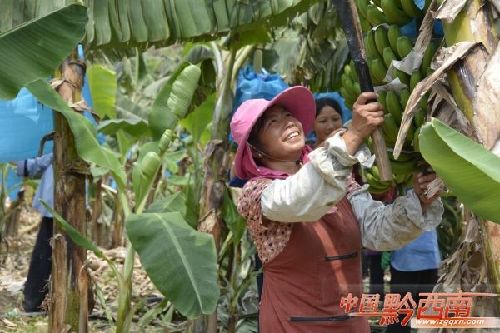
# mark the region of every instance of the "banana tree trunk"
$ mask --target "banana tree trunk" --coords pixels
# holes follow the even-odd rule
[[[236,58],[236,50],[231,52],[227,66],[224,66],[221,54],[217,46],[213,45],[216,60],[218,83],[218,91],[220,91],[216,104],[212,119],[212,133],[211,140],[207,145],[204,158],[204,178],[200,203],[200,212],[201,220],[197,229],[213,235],[218,253],[227,233],[227,229],[224,224],[221,215],[221,211],[230,165],[228,153],[229,144],[227,139],[227,135],[229,127],[229,115],[232,105],[233,94],[231,89],[233,69]],[[212,314],[198,319],[193,322],[192,333],[217,333],[217,310]]]
[[[84,265],[86,260],[86,250],[75,245],[54,223],[52,274],[51,297],[51,303],[49,311],[49,332],[57,333],[69,331],[83,333],[88,332],[88,275]],[[74,138],[67,122],[62,114],[55,112],[54,162],[55,184],[54,208],[60,215],[82,234],[86,235],[85,184],[85,164],[79,157],[76,150]],[[80,101],[84,70],[84,66],[68,59],[61,67],[61,78],[63,82],[59,87],[58,91],[64,100],[70,102]],[[75,53],[72,58],[76,60]]]
[[[448,47],[460,42],[469,41],[483,43],[477,47],[466,57],[457,63],[448,74],[448,80],[455,100],[462,111],[472,124],[475,131],[473,139],[481,143],[488,149],[492,149],[498,139],[499,129],[497,125],[488,120],[492,117],[500,120],[500,114],[491,115],[492,112],[498,112],[498,109],[486,108],[478,102],[478,97],[481,93],[480,88],[480,82],[491,61],[497,61],[491,58],[497,48],[498,40],[491,20],[492,14],[490,5],[481,0],[469,0],[455,18],[449,22],[444,22],[445,41]],[[462,244],[449,262],[445,263],[444,275],[439,279],[443,282],[440,286],[446,289],[446,281],[456,281],[464,291],[479,288],[486,288],[491,292],[500,293],[500,270],[497,264],[500,259],[500,225],[487,221],[483,221],[472,215],[464,220],[468,223]],[[497,300],[489,303],[481,303],[476,308],[479,313],[497,316],[500,308]],[[481,262],[482,278],[477,280],[474,275],[466,272],[478,271],[477,260],[471,260],[473,251]],[[459,280],[452,278],[454,267],[460,267],[460,272],[464,272]],[[467,242],[474,245],[465,250],[466,246],[462,246]],[[500,95],[496,95],[496,104],[500,104]],[[448,283],[449,288],[454,284]]]

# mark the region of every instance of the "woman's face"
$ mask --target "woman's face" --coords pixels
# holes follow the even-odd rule
[[[342,126],[342,120],[340,115],[333,107],[329,106],[324,106],[321,110],[318,116],[316,117],[313,128],[317,138],[317,142],[320,143],[324,141],[331,133]]]
[[[305,137],[301,123],[289,112],[283,106],[272,106],[262,115],[262,125],[257,134],[257,138],[259,145],[258,149],[270,156],[279,160],[294,161],[298,160],[305,145]]]

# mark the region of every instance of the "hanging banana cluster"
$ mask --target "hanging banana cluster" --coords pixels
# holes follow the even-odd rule
[[[414,41],[400,33],[400,26],[405,25],[415,18],[420,19],[424,15],[426,8],[421,10],[415,5],[414,0],[356,0],[361,23],[365,33],[364,40],[366,55],[370,73],[374,86],[381,86],[386,84],[387,72],[393,61],[400,61],[408,55],[413,48]],[[394,147],[405,107],[411,92],[417,84],[431,72],[430,65],[437,47],[434,43],[430,43],[423,57],[421,67],[417,69],[410,75],[394,68],[393,79],[397,78],[407,87],[403,89],[383,91],[378,94],[378,100],[384,107],[386,113],[382,130],[387,146]],[[391,153],[389,155],[393,172],[393,182],[382,182],[375,167],[364,171],[364,176],[370,186],[369,190],[374,193],[386,192],[393,184],[404,184],[410,182],[413,172],[417,169],[417,165],[421,158],[418,147],[418,134],[421,126],[425,122],[427,99],[423,97],[418,111],[414,118],[406,139],[403,152],[398,160],[394,160]],[[342,86],[340,90],[346,101],[347,105],[352,106],[360,92],[360,87],[354,66],[351,61],[344,69],[341,78]],[[427,8],[430,1],[426,1]]]
[[[386,23],[401,26],[407,24],[415,17],[419,18],[423,16],[430,2],[429,0],[425,0],[425,6],[422,10],[416,6],[414,0],[356,0],[361,25],[363,30],[367,31],[371,29],[371,27]]]
[[[340,74],[345,63],[348,57],[348,51],[345,39],[339,29],[335,9],[332,3],[328,1],[326,2],[319,2],[310,7],[308,11],[297,17],[290,24],[291,28],[296,32],[300,46],[298,53],[286,54],[280,54],[278,55],[289,63],[292,58],[294,63],[292,76],[288,75],[288,71],[279,71],[289,78],[289,82],[293,84],[307,84],[312,91],[330,91],[339,81]]]

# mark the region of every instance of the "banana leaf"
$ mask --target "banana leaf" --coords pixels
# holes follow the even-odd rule
[[[176,72],[171,77],[159,93],[153,105],[152,110],[149,116],[149,124],[155,138],[158,139],[166,129],[170,129],[174,128],[180,119],[184,118],[187,112],[192,100],[194,92],[196,91],[201,74],[201,70],[198,66],[182,64]]]
[[[106,168],[112,172],[113,176],[118,184],[123,187],[126,181],[126,176],[118,159],[112,151],[100,145],[97,139],[97,133],[95,127],[83,115],[72,110],[62,99],[47,83],[42,80],[38,80],[28,84],[27,87],[34,96],[43,104],[63,114],[67,120],[75,139],[76,148],[80,157],[87,162],[96,164]]]
[[[179,40],[197,39],[208,40],[214,39],[231,31],[250,31],[263,26],[277,26],[286,24],[288,18],[305,11],[318,0],[265,0],[255,1],[199,0],[85,0],[83,2],[88,8],[88,20],[84,42],[88,48],[129,48],[134,46],[147,47],[153,45],[169,45]],[[0,33],[28,20],[44,15],[47,11],[56,9],[78,0],[24,0],[10,1],[2,7]]]
[[[100,65],[91,65],[87,72],[88,79],[93,103],[93,111],[101,118],[107,117],[112,118],[116,118],[116,96],[117,84],[116,73]]]
[[[500,158],[468,138],[434,117],[432,121],[423,126],[419,136],[420,150],[425,159],[442,179],[446,185],[459,199],[466,206],[479,216],[485,219],[500,223],[500,209],[498,209],[498,199],[500,195]]]
[[[55,70],[71,52],[84,35],[87,18],[86,8],[76,3],[59,9],[22,24],[13,29],[7,31],[0,35],[0,53],[2,57],[0,64],[0,99],[11,99],[15,97],[20,88],[35,80],[48,77],[53,74]]]
[[[204,147],[208,141],[210,137],[210,132],[208,126],[212,118],[213,111],[215,107],[216,94],[215,93],[207,97],[205,101],[186,117],[180,121],[180,125],[184,127],[187,131],[191,133],[193,142],[199,143]]]
[[[126,222],[126,230],[133,247],[139,255],[142,264],[151,280],[161,293],[184,315],[191,318],[204,314],[212,313],[216,307],[219,294],[219,289],[217,283],[217,259],[214,241],[211,235],[194,230],[183,218],[179,212],[169,213],[146,213],[138,215],[130,215]]]
[[[150,130],[146,121],[138,117],[129,117],[131,118],[116,119],[112,119],[104,121],[99,124],[97,128],[98,131],[108,135],[117,135],[118,131],[122,131],[135,138],[135,141],[140,138],[150,136],[151,134]]]
[[[90,240],[84,236],[61,216],[50,206],[46,202],[42,200],[41,202],[44,207],[53,215],[54,219],[57,224],[72,240],[75,244],[83,248],[93,252],[96,256],[102,259],[106,258],[101,249]]]

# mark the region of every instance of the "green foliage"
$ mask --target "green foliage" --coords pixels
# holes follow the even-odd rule
[[[142,137],[146,137],[151,136],[151,132],[147,122],[142,119],[134,116],[129,118],[116,119],[112,119],[100,122],[96,130],[108,135],[116,135],[120,130],[135,138],[136,140]]]
[[[127,48],[137,46],[145,47],[153,45],[160,46],[170,45],[176,41],[196,38],[200,39],[211,40],[230,31],[250,31],[262,27],[266,30],[273,26],[285,25],[288,18],[305,11],[318,0],[263,0],[254,2],[246,1],[183,0],[178,1],[150,0],[83,0],[88,9],[89,20],[86,27],[85,44],[93,48],[102,47]],[[4,31],[29,20],[39,17],[68,3],[73,3],[77,0],[35,0],[9,1],[2,5],[2,12],[0,16],[0,32]]]
[[[199,67],[195,65],[190,65],[184,64],[170,78],[166,85],[163,87],[153,105],[152,111],[149,116],[149,123],[155,138],[162,134],[165,129],[174,127],[180,119],[184,118],[191,103],[192,97],[195,91],[198,86],[198,82],[201,75],[201,71]]]
[[[54,73],[54,71],[70,53],[83,36],[87,19],[86,8],[80,5],[74,4],[57,10],[35,20],[19,26],[0,35],[0,53],[2,57],[0,64],[0,71],[2,79],[0,81],[0,98],[7,99],[14,98],[20,88],[38,79],[45,79]]]
[[[132,215],[127,218],[126,225],[127,234],[134,248],[140,256],[141,262],[151,280],[164,296],[170,300],[181,313],[190,318],[211,313],[215,310],[219,293],[219,289],[217,285],[217,265],[215,244],[211,235],[193,230],[178,212],[171,213],[146,213],[138,215]]]
[[[434,117],[431,122],[423,126],[419,138],[421,152],[423,156],[454,194],[469,208],[476,214],[485,219],[500,223],[500,211],[498,207],[498,198],[500,194],[500,158],[487,150],[481,145],[474,142]]]
[[[459,203],[456,197],[450,196],[445,196],[440,199],[442,199],[444,210],[442,221],[437,228],[438,242],[439,248],[443,258],[444,259],[448,258],[456,249],[460,242],[460,238],[462,231],[462,221],[459,208],[458,207]]]
[[[228,228],[231,231],[234,244],[235,243],[239,243],[243,234],[246,229],[246,223],[244,219],[240,216],[234,203],[229,192],[227,190],[224,194],[224,199],[222,209],[222,217]]]
[[[274,34],[274,42],[271,49],[263,53],[263,61],[264,65],[283,75],[289,84],[306,84],[314,91],[332,91],[338,89],[340,74],[348,56],[348,50],[343,32],[341,32],[333,3],[329,1],[320,1],[313,5],[304,13],[290,21],[286,29],[278,29]],[[274,51],[273,57],[269,61],[269,51]]]
[[[100,65],[91,65],[87,71],[87,76],[93,103],[93,111],[97,113],[100,118],[108,117],[112,118],[116,117],[116,92],[117,86],[116,73]]]
[[[101,146],[97,140],[97,133],[95,127],[82,115],[73,111],[51,87],[45,82],[40,79],[29,84],[27,87],[34,96],[43,104],[57,111],[62,113],[67,120],[75,139],[76,148],[80,157],[87,162],[96,164],[99,166],[104,167],[110,170],[119,186],[124,187],[126,182],[126,176],[118,159],[112,151],[105,147]]]
[[[50,206],[45,202],[41,201],[44,207],[53,215],[54,219],[58,225],[71,239],[75,244],[83,248],[93,252],[96,256],[102,259],[106,259],[101,249],[96,246],[93,242],[85,237],[77,230],[72,226],[61,216]]]
[[[146,213],[159,213],[174,212],[178,212],[184,217],[186,213],[186,198],[183,192],[176,192],[154,202],[147,208]]]
[[[205,101],[186,117],[179,122],[187,131],[191,133],[193,142],[198,143],[204,146],[208,141],[210,137],[210,129],[208,125],[212,119],[213,111],[215,107],[216,94],[214,93],[208,97]]]

